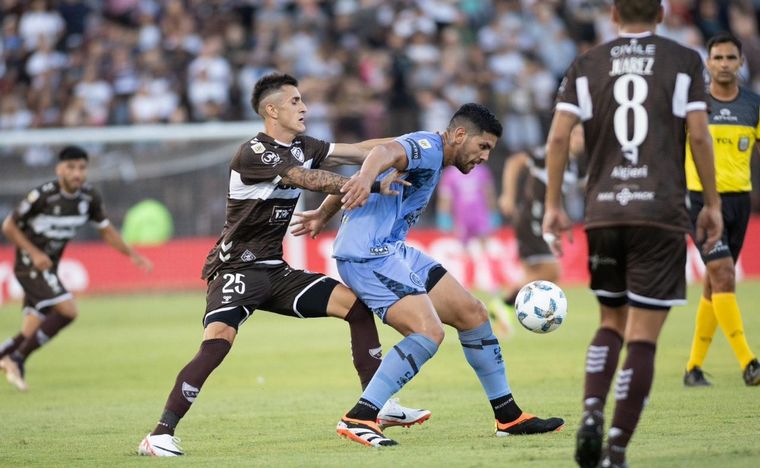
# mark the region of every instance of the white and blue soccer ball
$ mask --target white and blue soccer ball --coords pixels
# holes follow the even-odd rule
[[[565,320],[567,312],[567,299],[562,289],[552,282],[539,280],[527,284],[521,288],[516,299],[515,306],[517,317],[522,326],[531,332],[543,334],[556,330]]]

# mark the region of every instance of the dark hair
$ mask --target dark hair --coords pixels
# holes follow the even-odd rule
[[[728,32],[720,32],[713,36],[709,39],[706,45],[707,52],[709,57],[712,47],[719,44],[727,43],[731,43],[735,45],[741,56],[742,50],[742,45],[739,39],[738,39],[732,34]]]
[[[614,0],[614,4],[619,14],[620,21],[624,23],[653,23],[657,20],[657,16],[660,10],[661,4],[661,0]]]
[[[59,156],[59,161],[76,160],[83,159],[88,161],[88,155],[86,151],[80,147],[71,145],[65,147],[60,151]]]
[[[289,74],[271,73],[260,78],[256,83],[252,94],[251,103],[253,110],[260,114],[259,109],[259,105],[263,99],[272,93],[277,91],[282,87],[287,85],[298,86],[298,80]]]
[[[451,119],[448,128],[453,129],[457,127],[466,127],[469,135],[471,129],[476,135],[485,132],[494,135],[500,139],[503,129],[501,124],[496,117],[488,108],[483,105],[475,103],[468,103],[461,106],[456,112]]]

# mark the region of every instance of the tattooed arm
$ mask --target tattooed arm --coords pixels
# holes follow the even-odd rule
[[[287,170],[282,178],[282,184],[293,186],[317,192],[322,192],[332,194],[340,194],[340,189],[350,178],[332,172],[316,169],[307,169],[300,166],[296,166]]]

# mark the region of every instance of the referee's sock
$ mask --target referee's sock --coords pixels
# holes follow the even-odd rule
[[[712,293],[712,299],[713,307],[717,321],[723,331],[739,362],[742,369],[746,368],[747,364],[755,358],[755,356],[750,349],[744,334],[743,323],[740,310],[737,302],[735,293]]]

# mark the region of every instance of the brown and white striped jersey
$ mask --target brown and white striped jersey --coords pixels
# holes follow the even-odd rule
[[[556,109],[575,113],[583,122],[587,152],[589,156],[585,219],[586,228],[621,225],[651,225],[685,232],[690,230],[689,216],[685,205],[686,193],[684,166],[686,136],[685,119],[688,112],[707,109],[702,60],[697,52],[668,39],[649,33],[625,35],[594,48],[577,58],[571,66],[559,90]]]
[[[275,140],[263,133],[259,133],[256,137],[242,144],[230,163],[229,180],[225,225],[219,238],[207,257],[202,273],[202,278],[207,279],[220,269],[235,269],[256,265],[263,266],[281,264],[283,254],[282,243],[301,192],[300,188],[282,185],[281,180],[286,171],[295,166],[316,169],[333,150],[332,144],[307,136],[298,136],[289,145]]]
[[[54,265],[51,270],[56,270],[68,241],[74,237],[78,229],[88,222],[93,222],[97,228],[102,229],[109,225],[100,194],[90,184],[85,184],[74,194],[69,194],[62,190],[59,182],[55,180],[46,183],[32,190],[17,206],[11,216],[26,237],[38,248],[50,257]],[[17,249],[15,269],[20,270],[32,268],[31,258],[24,252]]]

